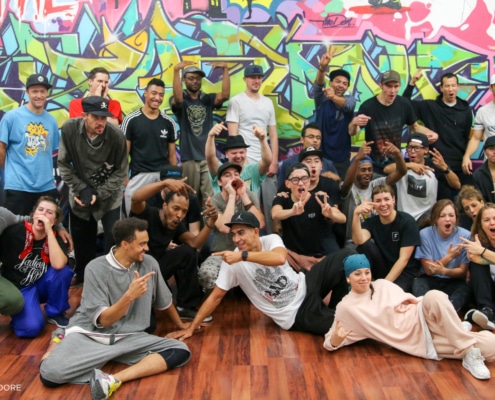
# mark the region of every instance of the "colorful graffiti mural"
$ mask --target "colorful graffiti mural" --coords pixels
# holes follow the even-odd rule
[[[330,67],[343,67],[351,73],[351,90],[359,104],[376,93],[379,73],[391,68],[400,72],[404,85],[416,68],[424,68],[426,79],[422,80],[415,97],[432,98],[436,96],[439,77],[446,71],[458,74],[461,85],[460,95],[475,108],[491,100],[488,89],[488,81],[493,69],[495,27],[493,21],[495,10],[495,0],[285,0],[186,0],[182,1],[120,0],[91,1],[51,0],[0,0],[0,116],[24,102],[23,84],[29,74],[36,72],[46,74],[54,85],[47,108],[61,125],[68,117],[67,107],[71,99],[83,96],[87,89],[85,72],[98,65],[112,71],[110,97],[120,100],[125,115],[141,106],[143,87],[151,77],[161,77],[167,84],[165,106],[172,92],[173,65],[182,60],[193,60],[208,73],[202,88],[206,91],[220,91],[220,74],[208,68],[206,62],[222,60],[229,64],[233,95],[245,89],[241,74],[245,65],[254,62],[263,66],[267,74],[261,91],[274,102],[283,155],[289,153],[298,142],[299,133],[305,121],[313,117],[312,83],[315,79],[319,58],[331,44],[334,54]],[[224,115],[225,108],[219,112],[218,119]]]

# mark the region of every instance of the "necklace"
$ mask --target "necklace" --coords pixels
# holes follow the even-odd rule
[[[104,143],[104,140],[100,140],[102,141],[97,145],[93,145],[93,143],[90,138],[86,134],[86,140],[88,144],[91,148],[96,150],[100,148],[101,148]],[[96,137],[93,139],[95,140],[98,138]]]

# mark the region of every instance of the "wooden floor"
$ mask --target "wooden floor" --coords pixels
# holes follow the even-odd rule
[[[113,395],[112,399],[166,400],[203,399],[271,399],[449,399],[493,399],[495,395],[495,363],[488,364],[493,378],[489,381],[478,381],[462,368],[460,360],[432,361],[411,357],[369,340],[331,353],[322,348],[322,338],[308,334],[283,331],[251,305],[241,292],[228,294],[214,314],[214,321],[200,333],[187,341],[193,355],[191,360],[186,366],[160,375],[126,383]],[[53,325],[47,325],[43,334],[36,339],[26,340],[16,338],[9,326],[7,317],[0,317],[0,399],[90,399],[88,385],[68,385],[55,389],[47,389],[40,384],[38,366],[49,340]],[[158,335],[165,335],[173,327],[159,315]],[[71,289],[71,304],[75,307],[80,297],[81,289]],[[123,369],[122,365],[112,363],[103,369],[108,373]]]

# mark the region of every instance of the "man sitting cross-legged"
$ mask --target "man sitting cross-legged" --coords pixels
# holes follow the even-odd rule
[[[80,307],[72,318],[60,344],[52,343],[40,366],[40,378],[45,386],[56,387],[65,383],[90,383],[92,399],[107,399],[124,382],[164,372],[170,369],[186,364],[190,358],[190,352],[185,343],[148,334],[144,331],[150,326],[150,318],[152,307],[164,310],[179,328],[187,327],[181,321],[172,301],[172,296],[161,276],[158,264],[152,257],[145,254],[148,249],[147,222],[135,218],[129,218],[115,222],[113,233],[116,244],[106,256],[102,256],[89,263],[85,271],[85,280]],[[106,374],[100,370],[111,359],[131,366],[113,375]],[[60,341],[59,337],[54,339]]]

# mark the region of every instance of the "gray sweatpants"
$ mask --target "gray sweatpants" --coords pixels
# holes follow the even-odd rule
[[[112,345],[108,345],[97,342],[80,333],[73,333],[65,337],[58,346],[54,348],[51,354],[40,364],[40,373],[43,378],[54,383],[88,383],[93,369],[100,369],[111,360],[129,365],[135,364],[151,353],[158,353],[168,349],[183,349],[189,351],[186,344],[178,340],[163,338],[142,332],[124,338]]]

